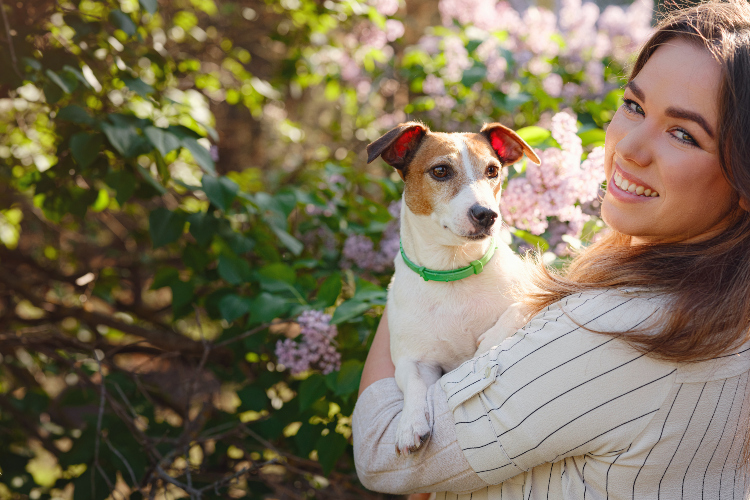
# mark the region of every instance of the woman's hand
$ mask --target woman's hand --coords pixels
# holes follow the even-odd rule
[[[390,378],[395,376],[395,367],[391,359],[390,350],[390,333],[388,328],[387,313],[387,306],[382,316],[364,366],[360,384],[359,395],[370,385],[379,380],[386,378]]]

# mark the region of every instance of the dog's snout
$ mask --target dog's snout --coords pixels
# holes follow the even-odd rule
[[[496,212],[486,207],[484,207],[478,204],[474,204],[469,210],[469,214],[470,218],[475,225],[486,228],[491,227],[494,223],[498,216]]]

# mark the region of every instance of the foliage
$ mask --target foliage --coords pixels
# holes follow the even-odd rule
[[[359,487],[351,458],[350,423],[363,362],[383,306],[397,237],[398,177],[380,164],[365,165],[363,146],[400,121],[417,117],[438,130],[477,130],[485,120],[514,124],[533,145],[545,150],[546,167],[572,179],[563,192],[596,169],[580,162],[603,139],[602,127],[618,104],[618,82],[628,53],[648,29],[650,8],[640,1],[628,11],[630,31],[614,33],[613,13],[567,1],[559,19],[544,9],[530,8],[512,23],[509,5],[486,0],[441,1],[442,26],[411,27],[404,4],[394,0],[243,2],[130,0],[0,3],[4,14],[0,111],[0,466],[0,498],[89,498],[165,493],[204,497],[349,498],[378,496]],[[516,249],[536,244],[564,254],[567,241],[577,245],[600,229],[593,195],[565,197],[578,215],[575,224],[560,211],[535,214],[544,224],[504,234]],[[244,143],[223,145],[236,128],[254,131],[252,164],[230,169],[223,158],[238,154]],[[537,18],[543,20],[549,44],[537,47],[528,29]],[[519,182],[532,172],[521,162],[509,174]],[[278,362],[277,354],[295,359],[294,373]],[[602,178],[592,177],[581,192],[595,192]],[[307,365],[291,354],[305,347]],[[602,46],[602,36],[614,37],[615,45]],[[485,13],[467,19],[462,12]],[[558,121],[567,132],[555,134]]]

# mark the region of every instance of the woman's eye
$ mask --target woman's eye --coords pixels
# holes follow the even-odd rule
[[[446,166],[437,166],[432,169],[432,174],[435,178],[442,179],[448,177],[450,173],[450,169]]]
[[[645,115],[643,108],[636,102],[630,99],[624,98],[623,101],[623,107],[626,111],[626,112],[634,114]]]
[[[675,137],[682,142],[691,145],[698,146],[697,141],[688,133],[682,129],[674,129],[672,132]]]
[[[487,169],[486,175],[490,178],[494,178],[498,177],[499,173],[500,170],[498,166],[494,165],[489,165]]]

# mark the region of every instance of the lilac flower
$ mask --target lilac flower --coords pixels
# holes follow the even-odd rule
[[[374,243],[369,237],[362,235],[351,235],[346,239],[342,253],[344,257],[341,264],[342,268],[349,268],[353,264],[361,269],[377,272],[383,272],[393,268],[393,262],[399,250],[400,230],[399,218],[401,207],[401,200],[389,204],[388,212],[396,219],[390,222],[386,227],[381,238],[378,249],[376,251]]]
[[[589,203],[598,196],[601,183],[604,178],[603,161],[604,155],[603,148],[595,148],[589,155],[586,161],[580,162],[583,151],[580,139],[577,135],[577,123],[574,117],[566,113],[558,113],[552,117],[550,128],[554,139],[560,144],[560,148],[552,147],[538,153],[542,165],[527,164],[525,178],[518,177],[510,180],[502,198],[501,210],[505,223],[538,235],[548,230],[548,218],[553,217],[567,226],[566,234],[577,235],[590,217],[581,210],[580,204]]]
[[[405,29],[403,23],[397,20],[393,19],[388,19],[385,23],[385,29],[386,37],[388,41],[392,42],[403,36],[405,32]]]
[[[399,6],[399,0],[373,0],[371,3],[379,13],[385,16],[391,16],[395,14],[398,10]]]
[[[543,80],[542,85],[546,93],[553,97],[558,97],[561,95],[563,86],[563,80],[560,75],[555,73],[551,73]]]
[[[341,362],[341,355],[336,351],[334,338],[337,334],[337,327],[330,324],[331,316],[320,311],[310,310],[302,313],[298,318],[298,322],[301,328],[301,342],[290,339],[281,340],[277,342],[275,352],[279,363],[288,369],[295,375],[311,369],[320,369],[325,375],[339,369]]]
[[[445,95],[445,85],[442,79],[434,75],[430,74],[425,79],[422,84],[422,90],[425,94],[430,95]]]

